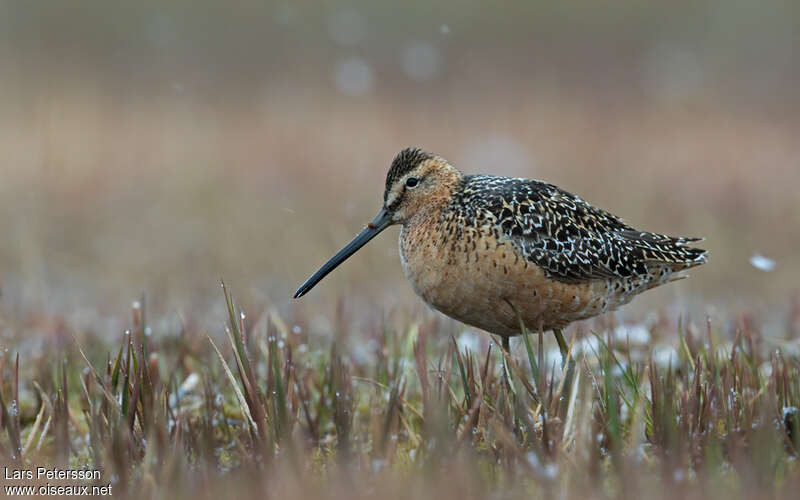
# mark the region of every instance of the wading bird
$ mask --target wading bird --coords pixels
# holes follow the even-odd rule
[[[687,276],[683,271],[706,262],[706,251],[687,244],[701,239],[673,237],[633,229],[617,217],[558,187],[538,180],[480,175],[465,175],[439,156],[409,147],[395,157],[387,174],[382,206],[376,217],[360,233],[299,287],[293,298],[302,297],[325,276],[384,229],[395,224],[401,224],[399,243],[403,271],[417,294],[432,307],[453,318],[500,336],[507,352],[509,337],[521,334],[521,324],[544,331],[553,330],[563,355],[568,348],[560,330],[570,323],[614,310],[646,290]]]

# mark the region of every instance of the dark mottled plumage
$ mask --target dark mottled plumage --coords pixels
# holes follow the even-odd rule
[[[705,262],[705,250],[686,246],[688,242],[699,241],[699,238],[676,238],[654,233],[637,231],[623,222],[619,217],[591,205],[582,199],[553,185],[535,180],[477,175],[464,176],[461,186],[453,193],[453,200],[449,207],[464,224],[490,220],[496,225],[495,230],[509,239],[528,260],[545,270],[549,278],[565,282],[572,282],[595,279],[624,279],[646,275],[656,269],[679,270]]]

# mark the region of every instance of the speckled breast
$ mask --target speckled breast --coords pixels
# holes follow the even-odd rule
[[[518,310],[527,328],[534,330],[560,328],[573,321],[590,317],[606,311],[610,306],[608,282],[598,281],[574,284],[549,280],[541,269],[521,256],[509,240],[475,228],[459,228],[457,239],[431,221],[418,220],[404,226],[401,231],[399,244],[403,270],[415,290],[430,306],[455,319],[499,335],[507,336],[519,334],[519,319],[514,309]]]

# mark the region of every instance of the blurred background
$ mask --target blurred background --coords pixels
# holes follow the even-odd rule
[[[800,232],[800,57],[800,4],[792,1],[696,1],[430,2],[415,0],[390,4],[370,1],[217,2],[1,2],[0,11],[0,280],[3,322],[22,310],[53,317],[89,310],[100,316],[122,313],[143,290],[156,314],[185,314],[223,305],[217,280],[222,276],[251,303],[292,311],[321,305],[330,313],[339,298],[388,310],[399,307],[425,311],[402,275],[397,254],[397,229],[389,230],[334,273],[299,304],[290,303],[295,287],[354,235],[379,209],[387,166],[398,150],[413,144],[442,155],[464,171],[544,179],[620,215],[637,228],[676,235],[705,236],[711,263],[694,271],[692,279],[649,292],[625,309],[634,317],[657,305],[676,304],[676,310],[789,310],[798,292]]]

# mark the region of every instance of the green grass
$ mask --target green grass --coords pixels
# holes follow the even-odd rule
[[[288,319],[270,312],[252,326],[225,288],[226,335],[209,335],[201,343],[184,332],[174,335],[152,331],[144,311],[145,297],[134,304],[130,326],[117,346],[77,335],[62,351],[51,350],[34,361],[7,351],[2,358],[0,454],[6,466],[23,468],[46,464],[100,469],[117,494],[145,497],[215,498],[219,496],[330,497],[390,496],[399,498],[479,496],[558,498],[648,497],[793,498],[800,483],[798,413],[800,402],[800,359],[763,338],[752,321],[746,321],[730,335],[719,325],[710,324],[704,333],[678,326],[676,357],[666,361],[654,358],[651,346],[633,346],[602,330],[572,342],[570,364],[544,357],[545,343],[533,332],[503,359],[498,344],[478,353],[462,347],[436,324],[420,325],[410,316],[398,332],[384,325],[370,333],[370,355],[353,357],[342,340],[352,328],[340,311],[336,328],[341,333],[324,349],[310,349],[306,331],[291,331]]]

